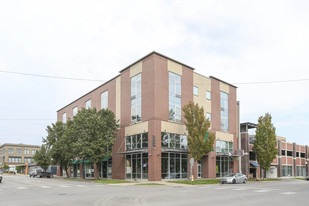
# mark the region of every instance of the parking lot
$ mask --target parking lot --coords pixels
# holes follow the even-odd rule
[[[29,178],[29,176],[11,175],[5,175],[3,181],[0,185],[0,189],[1,205],[93,205],[170,205],[207,205],[211,204],[224,205],[259,205],[263,204],[268,205],[289,205],[293,204],[304,205],[308,204],[309,185],[309,181],[293,180],[285,180],[278,182],[249,182],[246,184],[235,184],[198,185],[198,186],[171,184],[167,183],[164,185],[137,185],[127,184],[111,185],[97,184],[86,181],[61,179],[57,178]]]

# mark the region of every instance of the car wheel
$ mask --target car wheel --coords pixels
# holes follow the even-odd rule
[[[236,182],[235,178],[232,182],[234,185]]]
[[[244,179],[243,184],[246,184],[247,180],[248,179]]]
[[[2,179],[0,179],[0,184],[2,181]]]

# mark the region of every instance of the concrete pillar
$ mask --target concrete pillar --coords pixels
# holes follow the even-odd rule
[[[161,179],[161,121],[159,120],[150,120],[148,123],[148,180],[151,181],[160,181]]]

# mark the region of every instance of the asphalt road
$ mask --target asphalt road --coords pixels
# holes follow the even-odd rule
[[[174,185],[170,184],[157,186],[143,185],[106,185],[87,182],[52,178],[51,179],[41,178],[29,178],[29,176],[20,176],[6,175],[0,185],[0,205],[21,206],[52,205],[63,206],[61,205],[88,206],[107,206],[111,205],[115,206],[158,205],[162,206],[187,205],[193,206],[202,205],[219,205],[228,206],[257,205],[261,206],[274,205],[278,205],[282,206],[287,205],[309,205],[309,181],[293,180],[287,180],[279,182],[250,182],[246,184],[229,185],[225,184],[192,186]]]

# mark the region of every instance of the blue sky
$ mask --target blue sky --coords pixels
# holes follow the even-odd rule
[[[247,82],[257,82],[298,79],[309,79],[309,24],[308,1],[198,1],[41,1],[4,1],[0,0],[0,71],[9,71],[47,75],[80,78],[108,80],[117,75],[120,70],[154,50],[179,61],[196,68],[195,72],[208,76],[212,75],[238,86],[238,99],[241,103],[241,122],[257,122],[258,117],[268,112],[272,114],[274,124],[277,129],[277,135],[286,137],[287,141],[302,144],[309,144],[309,133],[307,129],[309,122],[309,81],[268,84],[236,84]],[[46,135],[45,130],[46,126],[56,121],[56,111],[101,84],[97,82],[65,80],[34,77],[10,74],[0,72],[0,143],[10,142],[14,143],[41,144],[41,138]]]

